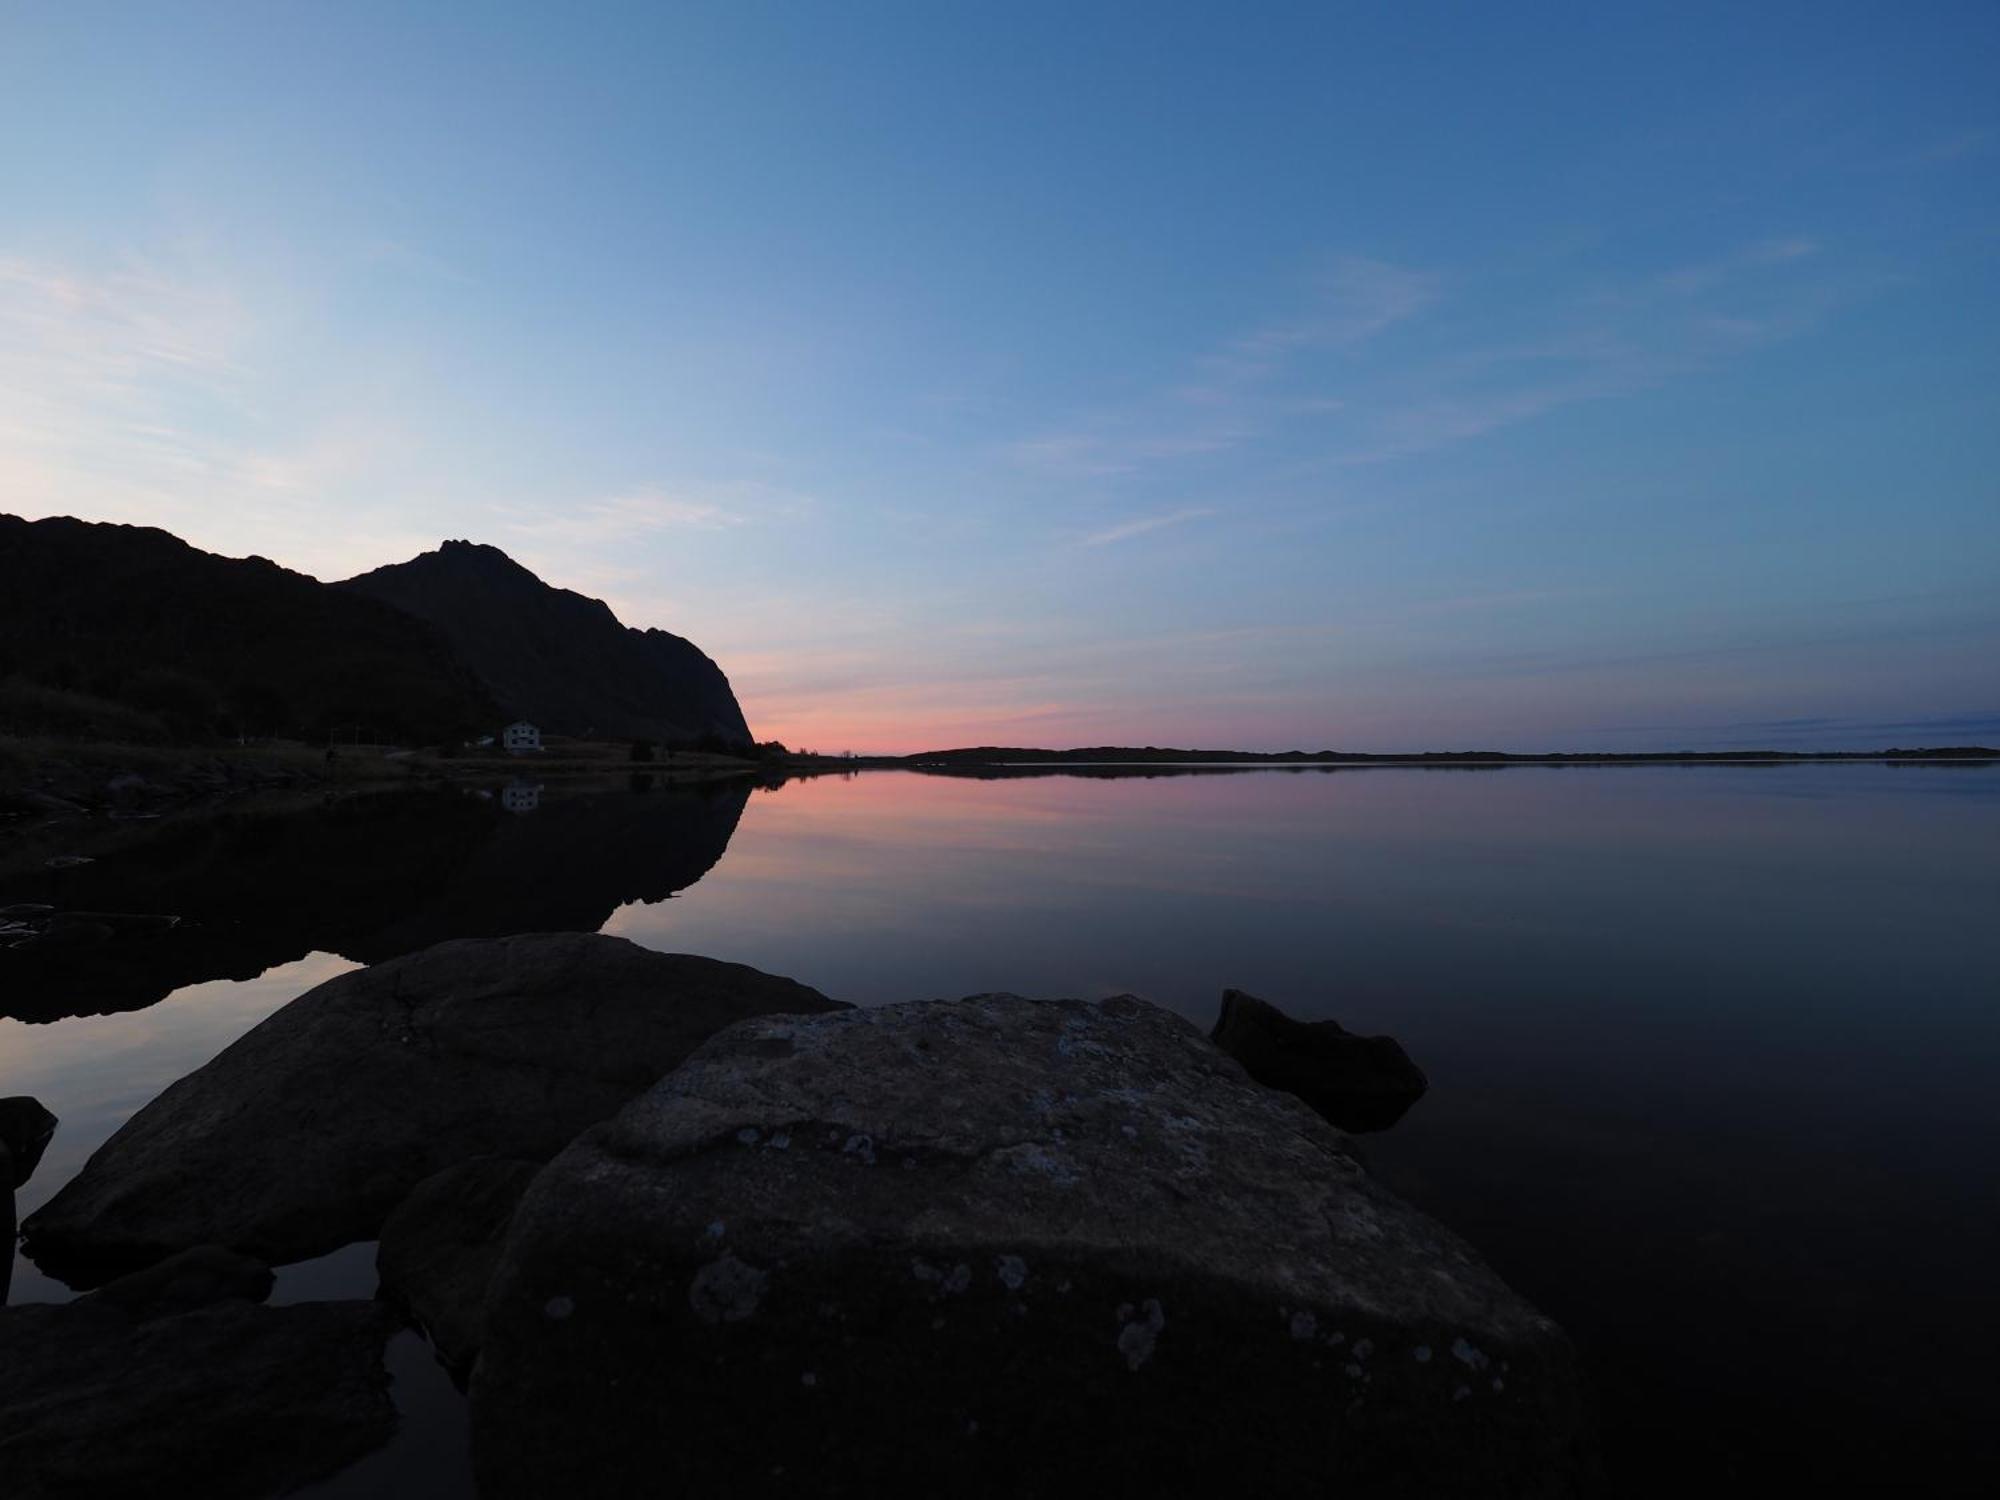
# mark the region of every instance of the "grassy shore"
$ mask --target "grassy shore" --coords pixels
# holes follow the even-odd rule
[[[413,783],[618,776],[645,772],[659,781],[699,780],[755,772],[758,764],[740,757],[685,750],[659,751],[651,761],[632,761],[629,743],[557,741],[544,753],[518,756],[490,751],[366,744],[310,745],[298,742],[167,744],[0,734],[0,813],[18,816],[156,809],[221,796],[278,789],[363,790]]]
[[[0,735],[0,790],[15,791],[45,781],[78,778],[105,780],[124,775],[170,777],[184,774],[192,768],[215,767],[225,770],[259,771],[318,777],[325,769],[324,750],[286,742],[242,746],[230,744],[187,745],[75,739],[48,736]]]

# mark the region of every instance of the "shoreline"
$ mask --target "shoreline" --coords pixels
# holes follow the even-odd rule
[[[1009,768],[1075,767],[1130,767],[1150,769],[1352,769],[1424,767],[1453,768],[1502,768],[1510,766],[1697,765],[1757,766],[1862,763],[1982,765],[2000,762],[2000,751],[1967,754],[1890,751],[1877,753],[1801,753],[1759,752],[1671,755],[1577,754],[1482,756],[1437,756],[1426,753],[1400,756],[1289,759],[1157,761],[1135,760],[1098,760],[918,762],[871,763],[865,768],[936,769],[970,766]]]
[[[319,748],[291,742],[256,745],[162,745],[0,736],[0,832],[75,818],[139,819],[258,794],[347,795],[421,785],[466,785],[502,781],[648,778],[656,786],[751,778],[766,783],[875,770],[987,779],[1066,774],[1102,778],[1253,772],[1392,769],[1495,770],[1518,767],[1605,768],[1654,766],[1759,768],[1855,764],[1930,767],[1990,766],[2000,762],[2000,750],[1981,746],[1853,751],[1606,752],[1419,752],[1404,754],[1134,750],[1042,751],[1000,748],[888,756],[750,758],[696,751],[663,751],[649,762],[625,759],[612,744],[577,747],[583,753],[479,757],[389,746]]]

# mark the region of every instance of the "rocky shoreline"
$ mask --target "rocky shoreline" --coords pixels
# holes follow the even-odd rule
[[[1332,1114],[1394,1118],[1422,1091],[1422,1075],[1392,1042],[1299,1024],[1239,996],[1220,1041],[1140,999],[1037,1001],[999,994],[854,1010],[790,980],[590,934],[451,942],[330,981],[292,1002],[138,1113],[24,1227],[30,1256],[74,1285],[109,1283],[73,1305],[0,1309],[0,1441],[25,1496],[122,1492],[121,1435],[143,1424],[152,1473],[183,1473],[199,1443],[219,1494],[279,1494],[385,1440],[379,1347],[401,1316],[420,1326],[468,1393],[481,1495],[631,1495],[673,1476],[697,1492],[1052,1494],[1087,1485],[1118,1491],[1567,1496],[1587,1492],[1593,1471],[1582,1389],[1569,1342],[1451,1233],[1381,1188]],[[262,1308],[262,1268],[378,1238],[378,1301]],[[281,1381],[256,1375],[264,1349],[292,1342],[303,1352]],[[1269,1088],[1273,1058],[1315,1054],[1323,1064]],[[275,1432],[297,1432],[293,1463],[274,1459]],[[181,1398],[204,1403],[201,1422],[171,1420]],[[177,1345],[190,1369],[171,1380],[159,1373]]]
[[[99,817],[145,817],[209,801],[264,792],[312,789],[335,784],[332,769],[313,765],[303,754],[265,758],[249,754],[200,754],[165,759],[155,751],[143,761],[59,756],[38,758],[0,779],[0,821],[29,821]]]

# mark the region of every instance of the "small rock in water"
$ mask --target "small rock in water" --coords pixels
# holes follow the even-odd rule
[[[0,1147],[5,1149],[10,1159],[10,1170],[5,1174],[10,1188],[24,1186],[34,1171],[59,1122],[57,1117],[29,1095],[0,1098]]]
[[[1234,989],[1226,991],[1211,1039],[1224,1052],[1237,1059],[1258,1083],[1295,1095],[1337,1127],[1356,1133],[1382,1130],[1394,1125],[1427,1090],[1427,1078],[1393,1037],[1352,1035],[1334,1021],[1299,1022],[1263,1001]]]

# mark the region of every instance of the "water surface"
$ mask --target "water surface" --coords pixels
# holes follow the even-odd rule
[[[1036,996],[1138,993],[1208,1025],[1223,987],[1242,987],[1300,1015],[1397,1035],[1431,1075],[1432,1093],[1366,1153],[1388,1183],[1462,1233],[1578,1341],[1593,1376],[1619,1491],[1875,1483],[1944,1490],[1950,1460],[1996,1461],[1993,1264],[2000,1260],[2000,769],[1957,766],[1811,766],[1297,770],[1103,779],[1060,775],[997,779],[873,772],[754,790],[554,789],[521,812],[443,792],[394,805],[235,813],[130,836],[90,868],[99,891],[200,913],[203,942],[92,992],[119,1013],[30,1024],[0,1019],[0,1093],[36,1093],[64,1120],[21,1211],[52,1194],[120,1120],[279,1004],[330,974],[447,936],[596,926],[653,947],[751,963],[864,1005],[1004,988]],[[321,1295],[371,1292],[368,1254],[348,1252],[286,1278]],[[67,1295],[22,1262],[14,1299]],[[0,900],[27,899],[38,873],[0,880]],[[370,1486],[419,1471],[377,1462]]]

